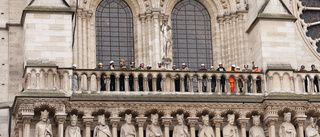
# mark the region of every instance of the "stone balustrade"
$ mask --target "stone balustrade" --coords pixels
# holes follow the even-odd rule
[[[106,70],[84,69],[59,68],[55,67],[38,67],[27,66],[24,73],[25,83],[25,91],[34,90],[58,90],[69,94],[76,93],[108,93],[112,92],[116,93],[127,92],[137,93],[154,92],[173,93],[194,94],[200,93],[213,94],[231,94],[231,85],[229,82],[230,78],[234,80],[234,89],[236,94],[242,93],[260,95],[273,92],[281,92],[301,94],[315,94],[320,81],[319,80],[319,72],[300,72],[292,70],[267,70],[266,73],[246,72],[229,72],[207,71],[183,71],[161,70]]]

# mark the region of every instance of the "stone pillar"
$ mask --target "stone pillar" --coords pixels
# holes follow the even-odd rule
[[[244,87],[243,85],[243,91],[244,93],[248,93],[248,82],[247,84],[248,80],[246,77],[243,82]]]
[[[44,88],[47,89],[48,89],[48,73],[44,73],[45,79]],[[71,89],[72,89],[72,88],[71,87]]]
[[[309,91],[310,94],[314,93],[314,78],[310,78],[310,83],[309,81],[310,85],[309,83],[310,86]]]
[[[126,75],[125,78],[125,91],[128,92],[129,90],[129,75]]]
[[[238,82],[239,78],[235,77],[234,78],[235,81],[234,82],[235,93],[240,93],[239,89],[240,91],[239,87],[239,83],[238,85],[239,80]]]
[[[284,90],[283,85],[284,87],[283,80],[283,76],[280,76],[280,91],[282,92]]]
[[[157,76],[153,76],[152,79],[152,89],[153,91],[157,91],[157,82],[156,84],[157,80]]]
[[[68,91],[71,91],[72,93],[73,88],[72,83],[73,85],[72,79],[73,75],[72,72],[70,76],[69,74],[69,86]]]
[[[298,115],[300,116],[296,116],[293,121],[294,124],[297,125],[298,128],[297,133],[298,131],[298,136],[296,137],[304,137],[304,130],[303,126],[304,128],[304,123],[306,120],[307,116],[305,115]]]
[[[189,89],[190,93],[193,93],[194,92],[193,85],[193,77],[191,75],[189,78]]]
[[[138,76],[134,76],[134,91],[139,91],[139,85],[138,81],[139,77]]]
[[[82,9],[78,9],[77,18],[78,18],[77,21],[77,33],[78,35],[76,37],[78,41],[77,40],[77,44],[75,48],[79,48],[77,49],[78,53],[78,64],[77,62],[78,68],[84,68],[83,65],[83,55],[82,51],[83,53],[82,40],[83,42],[82,33]]]
[[[110,118],[110,122],[112,126],[112,133],[113,137],[118,137],[117,132],[117,128],[118,124],[120,121],[121,117],[110,117],[109,120]]]
[[[101,88],[101,84],[100,86],[101,82],[101,76],[97,76],[97,93],[100,93]]]
[[[23,137],[23,122],[20,120],[19,119],[16,123],[15,128],[15,133],[16,137]]]
[[[175,92],[175,77],[174,75],[171,79],[171,86],[169,87],[171,87],[170,91],[173,92]]]
[[[161,88],[163,92],[165,91],[169,91],[166,89],[166,76],[162,76],[162,83]]]
[[[275,124],[277,120],[278,122],[278,118],[279,116],[277,115],[274,115],[270,116],[266,116],[266,117],[264,121],[264,123],[266,123],[268,127],[269,133],[269,137],[276,137]]]
[[[185,92],[184,78],[184,76],[181,76],[180,79],[180,92]]]
[[[187,118],[188,124],[189,126],[190,124],[190,136],[192,137],[196,137],[195,130],[195,126],[197,125],[199,117],[189,117]]]
[[[221,58],[221,62],[226,63],[225,53],[224,42],[224,35],[223,35],[225,31],[224,30],[224,18],[220,17],[219,19],[218,17],[219,25],[219,31],[218,35],[220,32],[220,46],[221,48],[220,55],[217,57]]]
[[[294,93],[295,89],[295,85],[294,78],[293,76],[290,76],[290,91]]]
[[[136,121],[138,125],[138,137],[144,137],[144,131],[143,133],[144,129],[143,129],[146,119],[148,118],[146,117],[136,117]]]
[[[82,87],[81,80],[82,80],[81,75],[78,75],[78,87],[77,91],[81,93],[81,89]]]
[[[149,90],[148,87],[148,77],[147,76],[143,76],[143,91],[147,92]]]
[[[36,87],[34,88],[39,89],[40,89],[40,73],[37,73],[36,76]]]
[[[268,88],[269,92],[271,92],[273,91],[273,85],[272,87],[273,83],[273,77],[271,75],[269,78],[270,83],[269,84],[269,90]]]
[[[90,137],[91,133],[91,126],[93,122],[94,117],[92,116],[85,116],[81,119],[83,119],[83,123],[85,127],[85,132],[84,137]]]
[[[214,117],[216,118],[212,118],[212,121],[215,126],[215,129],[216,137],[221,137],[220,133],[221,129],[220,128],[223,122],[223,119],[225,118],[219,117]]]
[[[160,10],[158,11],[154,11],[152,12],[153,16],[153,20],[154,26],[153,25],[154,30],[153,35],[154,35],[153,44],[154,49],[153,50],[153,61],[150,63],[153,63],[152,66],[156,66],[156,64],[155,63],[161,60],[162,56],[161,58],[161,52],[160,47],[161,49],[160,40],[160,31],[159,18]],[[156,91],[155,89],[154,91]]]
[[[142,34],[141,33],[142,37],[142,45],[141,43],[142,48],[141,48],[142,50],[139,57],[140,58],[140,62],[146,62],[146,47],[145,49],[146,45],[146,28],[145,30],[146,26],[145,24],[146,20],[146,16],[142,14],[140,14],[141,25],[142,27],[142,32],[141,30]]]
[[[212,86],[211,88],[212,84],[211,86],[212,78],[211,76],[208,76],[207,81],[207,90],[210,94],[212,91]]]
[[[169,132],[169,127],[172,121],[173,117],[163,117],[161,118],[162,122],[163,126],[164,124],[164,137],[170,137]]]
[[[220,86],[221,88],[220,79],[221,81],[220,77],[217,77],[216,82],[216,87],[217,85],[216,90],[217,93],[221,94],[221,91],[222,93]]]
[[[110,75],[109,75],[107,76],[106,77],[106,91],[110,91]]]
[[[90,93],[91,89],[91,76],[88,76],[87,79],[87,89]]]
[[[56,84],[56,74],[54,72],[53,77],[53,89],[57,89]],[[78,84],[79,87],[78,87],[80,90],[80,85]],[[79,81],[79,83],[80,83],[80,82]]]
[[[64,123],[67,117],[67,114],[62,114],[64,115],[55,115],[55,120],[58,124],[58,137],[64,137],[63,131],[64,129]]]
[[[246,127],[249,122],[250,118],[238,118],[238,122],[241,127],[241,137],[246,137]]]
[[[256,78],[253,78],[252,80],[252,84],[251,93],[257,93],[257,87],[256,89],[257,85],[256,82]]]
[[[199,76],[198,79],[198,89],[199,93],[202,93],[202,85],[203,87],[202,82],[203,80],[201,76]]]
[[[23,124],[23,137],[30,137],[30,123],[33,117],[34,116],[29,115],[31,116],[27,115],[29,116],[22,116]]]
[[[147,31],[147,44],[145,45],[146,47],[145,46],[146,50],[146,53],[143,53],[147,55],[146,58],[146,64],[151,64],[151,59],[153,56],[151,51],[153,50],[151,48],[153,43],[152,42],[152,34],[151,30],[153,30],[151,26],[151,18],[152,14],[150,12],[146,14],[147,22],[147,27],[143,28]]]
[[[117,75],[115,77],[115,91],[120,91],[120,77],[121,76]]]

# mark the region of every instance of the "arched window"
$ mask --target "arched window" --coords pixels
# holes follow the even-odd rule
[[[97,8],[96,15],[96,51],[97,62],[102,62],[104,65],[104,67],[108,66],[110,61],[113,60],[116,62],[120,61],[120,59],[124,59],[127,62],[134,61],[134,54],[133,49],[134,51],[133,27],[133,20],[132,13],[128,5],[124,1],[120,0],[103,0]]]
[[[176,4],[172,12],[172,16],[171,21],[172,19],[173,47],[173,56],[174,64],[181,65],[181,63],[186,63],[189,67],[189,69],[194,70],[198,70],[201,64],[205,64],[208,68],[212,63],[212,53],[211,30],[210,17],[205,7],[198,2],[194,0],[184,0]]]

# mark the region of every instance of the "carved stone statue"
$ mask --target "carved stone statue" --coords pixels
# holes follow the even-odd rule
[[[146,137],[163,137],[163,134],[161,130],[160,126],[158,126],[158,116],[159,118],[158,114],[152,114],[151,116],[151,120],[152,124],[148,125],[146,131]]]
[[[190,135],[188,131],[188,127],[184,124],[184,116],[182,113],[181,115],[177,114],[176,117],[177,117],[178,125],[175,126],[173,132],[173,137],[190,137]]]
[[[136,137],[136,132],[135,128],[132,124],[131,122],[132,116],[131,114],[125,114],[125,117],[126,123],[121,126],[121,128],[120,137]]]
[[[249,137],[265,137],[265,133],[263,129],[260,125],[260,115],[256,116],[252,116],[253,120],[253,125],[255,125],[251,127],[249,131]]]
[[[103,114],[104,115],[99,115],[98,118],[98,125],[95,127],[93,137],[112,137],[112,135],[110,131],[109,126],[105,124],[105,115]]]
[[[47,110],[43,110],[45,111],[41,111],[41,115],[40,117],[41,121],[38,122],[35,127],[35,137],[51,137],[53,136],[52,131],[52,127],[50,123],[50,120],[48,119],[49,113]]]
[[[79,116],[74,115],[70,116],[70,121],[71,125],[67,126],[65,133],[65,137],[81,137],[80,129],[77,125],[78,117]]]
[[[317,118],[310,117],[310,121],[309,124],[305,129],[305,136],[308,137],[320,137],[318,130],[318,125],[316,124],[317,122]]]
[[[163,41],[163,46],[164,58],[168,58],[168,56],[171,46],[172,41],[171,36],[171,28],[168,24],[167,26],[167,20],[163,20],[162,23],[162,25],[160,26],[164,42]]]
[[[238,129],[235,125],[234,127],[235,115],[233,114],[228,114],[228,124],[224,127],[223,128],[223,137],[239,137]]]
[[[198,136],[201,137],[215,137],[215,135],[212,127],[210,126],[209,125],[209,116],[207,115],[203,116],[202,117],[203,125],[199,125],[199,131]]]
[[[284,113],[284,121],[280,126],[279,133],[279,137],[296,137],[296,130],[293,124],[291,122],[290,124],[291,118],[291,114],[289,111],[288,113]]]

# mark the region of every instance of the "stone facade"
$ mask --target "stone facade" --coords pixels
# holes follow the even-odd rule
[[[284,113],[291,112],[292,116],[291,122],[295,125],[297,136],[303,137],[304,128],[308,125],[305,121],[311,117],[319,117],[319,92],[315,91],[319,85],[320,74],[316,72],[302,72],[296,71],[303,63],[308,71],[311,64],[319,65],[320,54],[316,51],[319,38],[313,39],[307,36],[308,28],[318,23],[307,23],[299,16],[306,10],[318,10],[318,7],[309,7],[302,4],[301,0],[198,0],[208,11],[210,18],[212,42],[212,61],[215,68],[220,61],[228,68],[233,64],[240,66],[253,63],[263,69],[261,73],[182,71],[170,71],[171,65],[176,64],[174,60],[166,65],[167,70],[134,71],[104,70],[94,70],[97,64],[96,33],[96,9],[102,0],[0,0],[0,94],[0,136],[25,137],[35,137],[35,126],[40,120],[40,111],[48,110],[54,137],[62,137],[66,128],[70,123],[70,115],[77,115],[82,136],[89,137],[97,125],[99,115],[104,114],[113,137],[119,137],[120,128],[125,122],[125,114],[132,114],[132,123],[135,127],[137,136],[143,137],[147,127],[151,122],[151,114],[158,114],[161,128],[164,137],[172,136],[173,128],[178,124],[176,114],[183,114],[191,137],[198,136],[199,125],[203,125],[201,117],[207,115],[216,137],[223,136],[219,133],[227,123],[228,114],[235,114],[235,125],[238,129],[239,136],[244,137],[252,126],[252,116],[260,115],[261,124],[266,136],[273,137],[278,136],[280,126],[284,119]],[[134,54],[136,64],[143,62],[156,68],[158,62],[162,60],[163,55],[161,51],[164,41],[160,28],[163,20],[168,20],[168,25],[172,26],[171,14],[173,9],[181,0],[123,0],[131,9],[133,20]],[[229,78],[235,78],[235,93],[231,92]],[[106,90],[101,90],[101,80],[106,82]],[[167,55],[172,59],[174,55],[172,51]],[[72,64],[77,64],[77,69],[72,69]],[[224,85],[220,84],[224,79],[226,84],[223,91]],[[73,84],[77,84],[78,88],[73,90]],[[110,89],[114,81],[115,90]],[[157,90],[158,83],[163,91]],[[73,31],[75,27],[75,34],[73,39]],[[73,76],[77,77],[74,83]],[[242,82],[243,87],[239,86]]]

